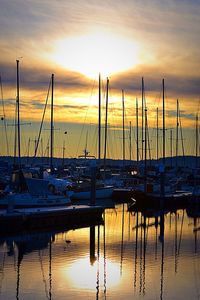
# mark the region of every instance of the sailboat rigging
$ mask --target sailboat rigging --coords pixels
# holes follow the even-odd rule
[[[2,111],[3,115],[1,116],[1,120],[2,120],[4,124],[5,134],[6,146],[6,150],[9,157],[9,149],[8,140],[7,129],[7,125],[5,113],[4,100],[3,93],[3,89],[1,75],[0,76],[0,83],[1,95],[2,107]]]

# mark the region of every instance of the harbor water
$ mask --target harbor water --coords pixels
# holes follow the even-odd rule
[[[200,224],[199,213],[189,208],[163,211],[150,210],[146,211],[129,211],[126,203],[121,203],[105,209],[102,223],[94,225],[75,228],[29,232],[1,236],[0,241],[0,298],[5,300],[18,299],[38,300],[47,299],[75,299],[93,300],[98,299],[121,300],[162,299],[178,300],[189,299],[200,299]]]

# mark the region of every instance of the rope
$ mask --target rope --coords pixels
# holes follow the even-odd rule
[[[2,83],[1,74],[0,76],[0,81],[1,95],[2,103],[3,117],[5,132],[6,144],[7,150],[7,154],[9,157],[9,147],[8,140],[7,131],[7,127],[5,115],[5,110],[3,96],[3,90]]]
[[[49,94],[51,85],[51,78],[50,81],[47,95],[44,109],[41,123],[39,131],[39,133],[36,146],[35,151],[34,158],[36,157],[39,144],[41,133],[43,125],[45,114],[48,101]]]

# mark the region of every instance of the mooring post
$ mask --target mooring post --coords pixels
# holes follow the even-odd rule
[[[90,226],[90,262],[92,266],[96,260],[95,253],[95,226],[93,225],[94,226]]]

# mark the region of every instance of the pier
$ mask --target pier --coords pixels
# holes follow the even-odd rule
[[[19,232],[29,230],[27,231],[32,231],[40,229],[43,230],[47,229],[52,228],[64,227],[66,230],[68,226],[71,228],[75,228],[80,225],[82,226],[94,224],[98,224],[103,222],[102,215],[104,208],[100,206],[76,205],[72,206],[63,207],[41,208],[33,208],[15,209],[9,213],[5,210],[0,210],[0,235]]]

